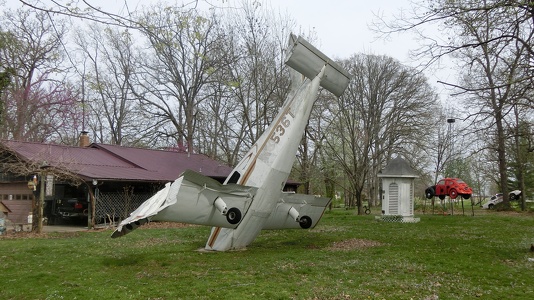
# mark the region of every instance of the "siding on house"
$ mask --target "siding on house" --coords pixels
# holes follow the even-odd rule
[[[11,200],[9,201],[2,201],[3,205],[9,209],[10,213],[8,214],[8,218],[12,223],[17,224],[28,224],[28,217],[32,212],[32,200]]]
[[[26,182],[22,183],[12,183],[0,182],[0,201],[15,200],[32,200],[33,195],[32,194],[32,190],[29,189]]]

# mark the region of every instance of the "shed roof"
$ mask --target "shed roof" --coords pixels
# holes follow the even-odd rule
[[[221,178],[227,177],[233,169],[202,154],[191,154],[171,151],[135,148],[93,143],[88,147],[79,147],[28,142],[10,141],[1,141],[5,146],[25,160],[35,162],[45,162],[52,167],[67,169],[87,180],[95,179],[99,180],[148,181],[173,181],[185,170],[190,169],[210,177]]]
[[[399,156],[390,161],[382,171],[378,175],[378,177],[402,177],[415,178],[419,176],[403,158]]]

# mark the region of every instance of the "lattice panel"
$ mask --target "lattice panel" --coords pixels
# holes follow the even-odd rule
[[[407,223],[416,223],[420,221],[420,218],[409,217],[398,215],[383,215],[381,216],[375,216],[375,220],[379,221],[388,222]]]
[[[112,220],[119,221],[125,218],[145,201],[150,198],[153,194],[141,194],[119,193],[101,193],[96,196],[95,216],[97,220],[104,220],[108,221],[108,215]]]

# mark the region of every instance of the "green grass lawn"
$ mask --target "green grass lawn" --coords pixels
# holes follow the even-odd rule
[[[529,251],[534,239],[534,215],[530,213],[515,214],[491,212],[474,216],[466,215],[417,215],[422,221],[411,224],[376,222],[373,215],[357,216],[354,211],[337,210],[326,213],[319,225],[313,230],[264,231],[245,251],[206,253],[195,251],[204,247],[210,228],[199,226],[165,229],[141,228],[119,239],[110,239],[111,230],[48,234],[40,237],[18,238],[0,237],[0,299],[534,299],[534,252]]]

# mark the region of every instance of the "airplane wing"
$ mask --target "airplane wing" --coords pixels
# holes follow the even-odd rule
[[[272,212],[267,220],[263,229],[282,229],[301,228],[306,229],[315,227],[332,199],[317,196],[291,193],[283,193],[276,207]]]
[[[111,237],[115,238],[124,235],[149,221],[167,221],[230,228],[236,228],[249,207],[256,193],[257,188],[234,184],[223,185],[216,180],[187,169],[174,183],[169,183],[161,190],[142,204],[127,218],[121,222]]]

